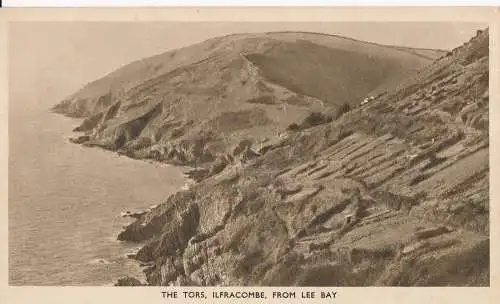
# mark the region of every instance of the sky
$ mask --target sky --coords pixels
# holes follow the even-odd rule
[[[486,28],[486,24],[442,22],[438,23],[420,22],[321,22],[267,23],[263,22],[245,23],[234,23],[212,22],[208,23],[182,22],[158,22],[154,23],[122,22],[26,22],[22,23],[11,23],[9,27],[9,81],[10,107],[23,111],[33,108],[48,108],[76,91],[89,82],[97,79],[130,62],[215,37],[233,33],[279,31],[303,31],[342,35],[361,40],[385,44],[424,48],[451,49],[460,45],[475,35],[476,30]]]

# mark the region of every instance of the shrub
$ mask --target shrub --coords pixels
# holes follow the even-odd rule
[[[297,123],[294,123],[290,124],[287,128],[287,130],[292,131],[296,131],[300,130],[300,128],[298,124]]]
[[[332,120],[332,118],[319,112],[313,112],[307,116],[304,120],[302,124],[301,123],[302,128],[307,128],[333,121]]]
[[[345,103],[341,105],[339,109],[337,114],[337,118],[341,117],[344,114],[350,111],[351,110],[351,106],[350,108],[349,104]]]

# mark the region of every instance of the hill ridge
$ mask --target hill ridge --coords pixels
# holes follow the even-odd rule
[[[422,50],[439,51],[444,52],[449,51],[445,49],[433,48],[428,48],[408,46],[398,45],[386,44],[369,41],[354,38],[338,34],[333,34],[316,32],[304,31],[272,31],[270,32],[265,32],[266,34],[281,33],[300,33],[316,35],[321,35],[335,37],[358,42],[367,43],[379,46],[394,48],[405,48],[418,50]]]

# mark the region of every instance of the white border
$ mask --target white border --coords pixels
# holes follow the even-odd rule
[[[3,0],[3,7],[141,7],[182,6],[186,7],[199,6],[259,6],[263,7],[276,6],[294,6],[299,7],[312,6],[316,7],[321,6],[415,6],[500,6],[500,0],[483,0],[471,1],[464,0],[460,1],[454,0],[389,0],[382,1],[372,0],[358,0],[354,1],[344,0],[288,0],[284,1],[274,0],[246,0],[244,1],[238,0],[143,0]]]

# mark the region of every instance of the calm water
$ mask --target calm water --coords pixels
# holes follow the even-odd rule
[[[9,113],[9,275],[10,285],[109,285],[122,276],[140,274],[138,265],[126,257],[127,252],[132,252],[137,245],[125,244],[115,240],[120,229],[131,220],[120,218],[120,211],[145,208],[165,199],[170,194],[181,188],[185,181],[179,168],[164,167],[122,157],[115,154],[94,148],[87,148],[69,143],[67,138],[78,121],[41,110],[33,113]]]

